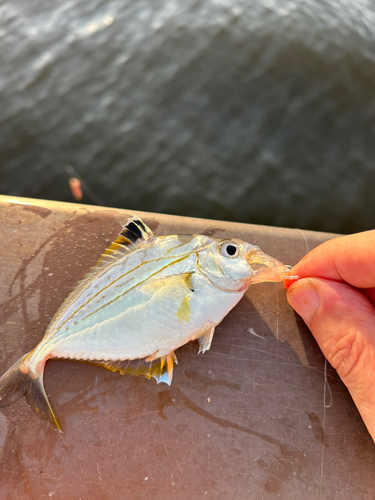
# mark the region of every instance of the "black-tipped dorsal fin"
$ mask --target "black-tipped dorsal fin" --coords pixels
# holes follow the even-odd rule
[[[149,241],[154,236],[150,228],[138,216],[130,217],[127,222],[123,227],[119,235],[116,239],[105,251],[96,265],[93,269],[107,265],[110,261],[119,257],[133,250],[140,243]]]
[[[132,234],[137,240],[132,239],[133,243],[141,239],[147,241],[154,236],[150,228],[137,216],[132,216],[134,217],[129,218],[127,222],[121,231],[121,235],[125,237],[132,238]]]
[[[104,253],[103,256],[110,255],[116,257],[116,254],[123,253],[132,250],[134,246],[142,242],[150,240],[153,236],[152,232],[144,222],[137,216],[129,218],[118,237]]]

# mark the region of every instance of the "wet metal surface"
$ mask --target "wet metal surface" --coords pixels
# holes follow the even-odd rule
[[[45,374],[46,390],[63,426],[65,434],[61,435],[42,424],[23,399],[0,412],[0,499],[77,499],[81,498],[188,499],[372,499],[374,494],[375,453],[373,444],[347,391],[332,368],[325,361],[310,333],[286,302],[286,292],[281,284],[268,283],[253,286],[238,305],[217,328],[210,351],[198,357],[198,343],[191,343],[177,350],[178,360],[171,387],[144,379],[118,375],[94,366],[63,360],[48,361]],[[0,370],[1,374],[23,354],[36,345],[57,308],[114,238],[131,212],[119,210],[5,197],[0,197]],[[288,264],[294,264],[309,250],[332,235],[294,230],[139,213],[157,235],[199,233],[222,237],[237,237],[260,246],[262,250]]]

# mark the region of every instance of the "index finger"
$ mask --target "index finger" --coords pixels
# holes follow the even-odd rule
[[[307,277],[316,277],[329,279],[346,282],[351,285],[357,288],[368,288],[375,287],[375,230],[364,232],[332,239],[320,245],[303,257],[300,262],[293,267],[290,274],[295,274],[302,278]],[[292,283],[286,283],[287,288]]]

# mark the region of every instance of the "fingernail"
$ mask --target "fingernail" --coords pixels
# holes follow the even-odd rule
[[[284,277],[283,283],[286,290],[288,290],[293,283],[297,282],[300,278],[297,276],[291,278],[285,279]]]
[[[293,284],[288,291],[287,298],[290,305],[302,318],[309,327],[312,319],[320,304],[320,298],[315,288],[310,279],[303,279]]]

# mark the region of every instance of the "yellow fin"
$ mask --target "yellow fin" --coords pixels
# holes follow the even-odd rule
[[[161,382],[168,383],[166,384],[171,385],[173,374],[173,366],[175,361],[177,365],[177,359],[174,352],[172,351],[167,355],[154,361],[156,362],[160,360],[160,364],[156,363],[153,367],[152,374],[151,376],[155,378],[158,384]]]
[[[152,377],[156,379],[157,383],[163,382],[169,385],[171,384],[173,373],[173,369],[174,361],[177,365],[177,359],[173,350],[167,355],[151,361],[146,359],[126,360],[125,361],[119,360],[97,360],[83,361],[83,362],[104,368],[113,372],[117,372],[123,375],[128,374],[134,376],[143,376],[149,379]]]

